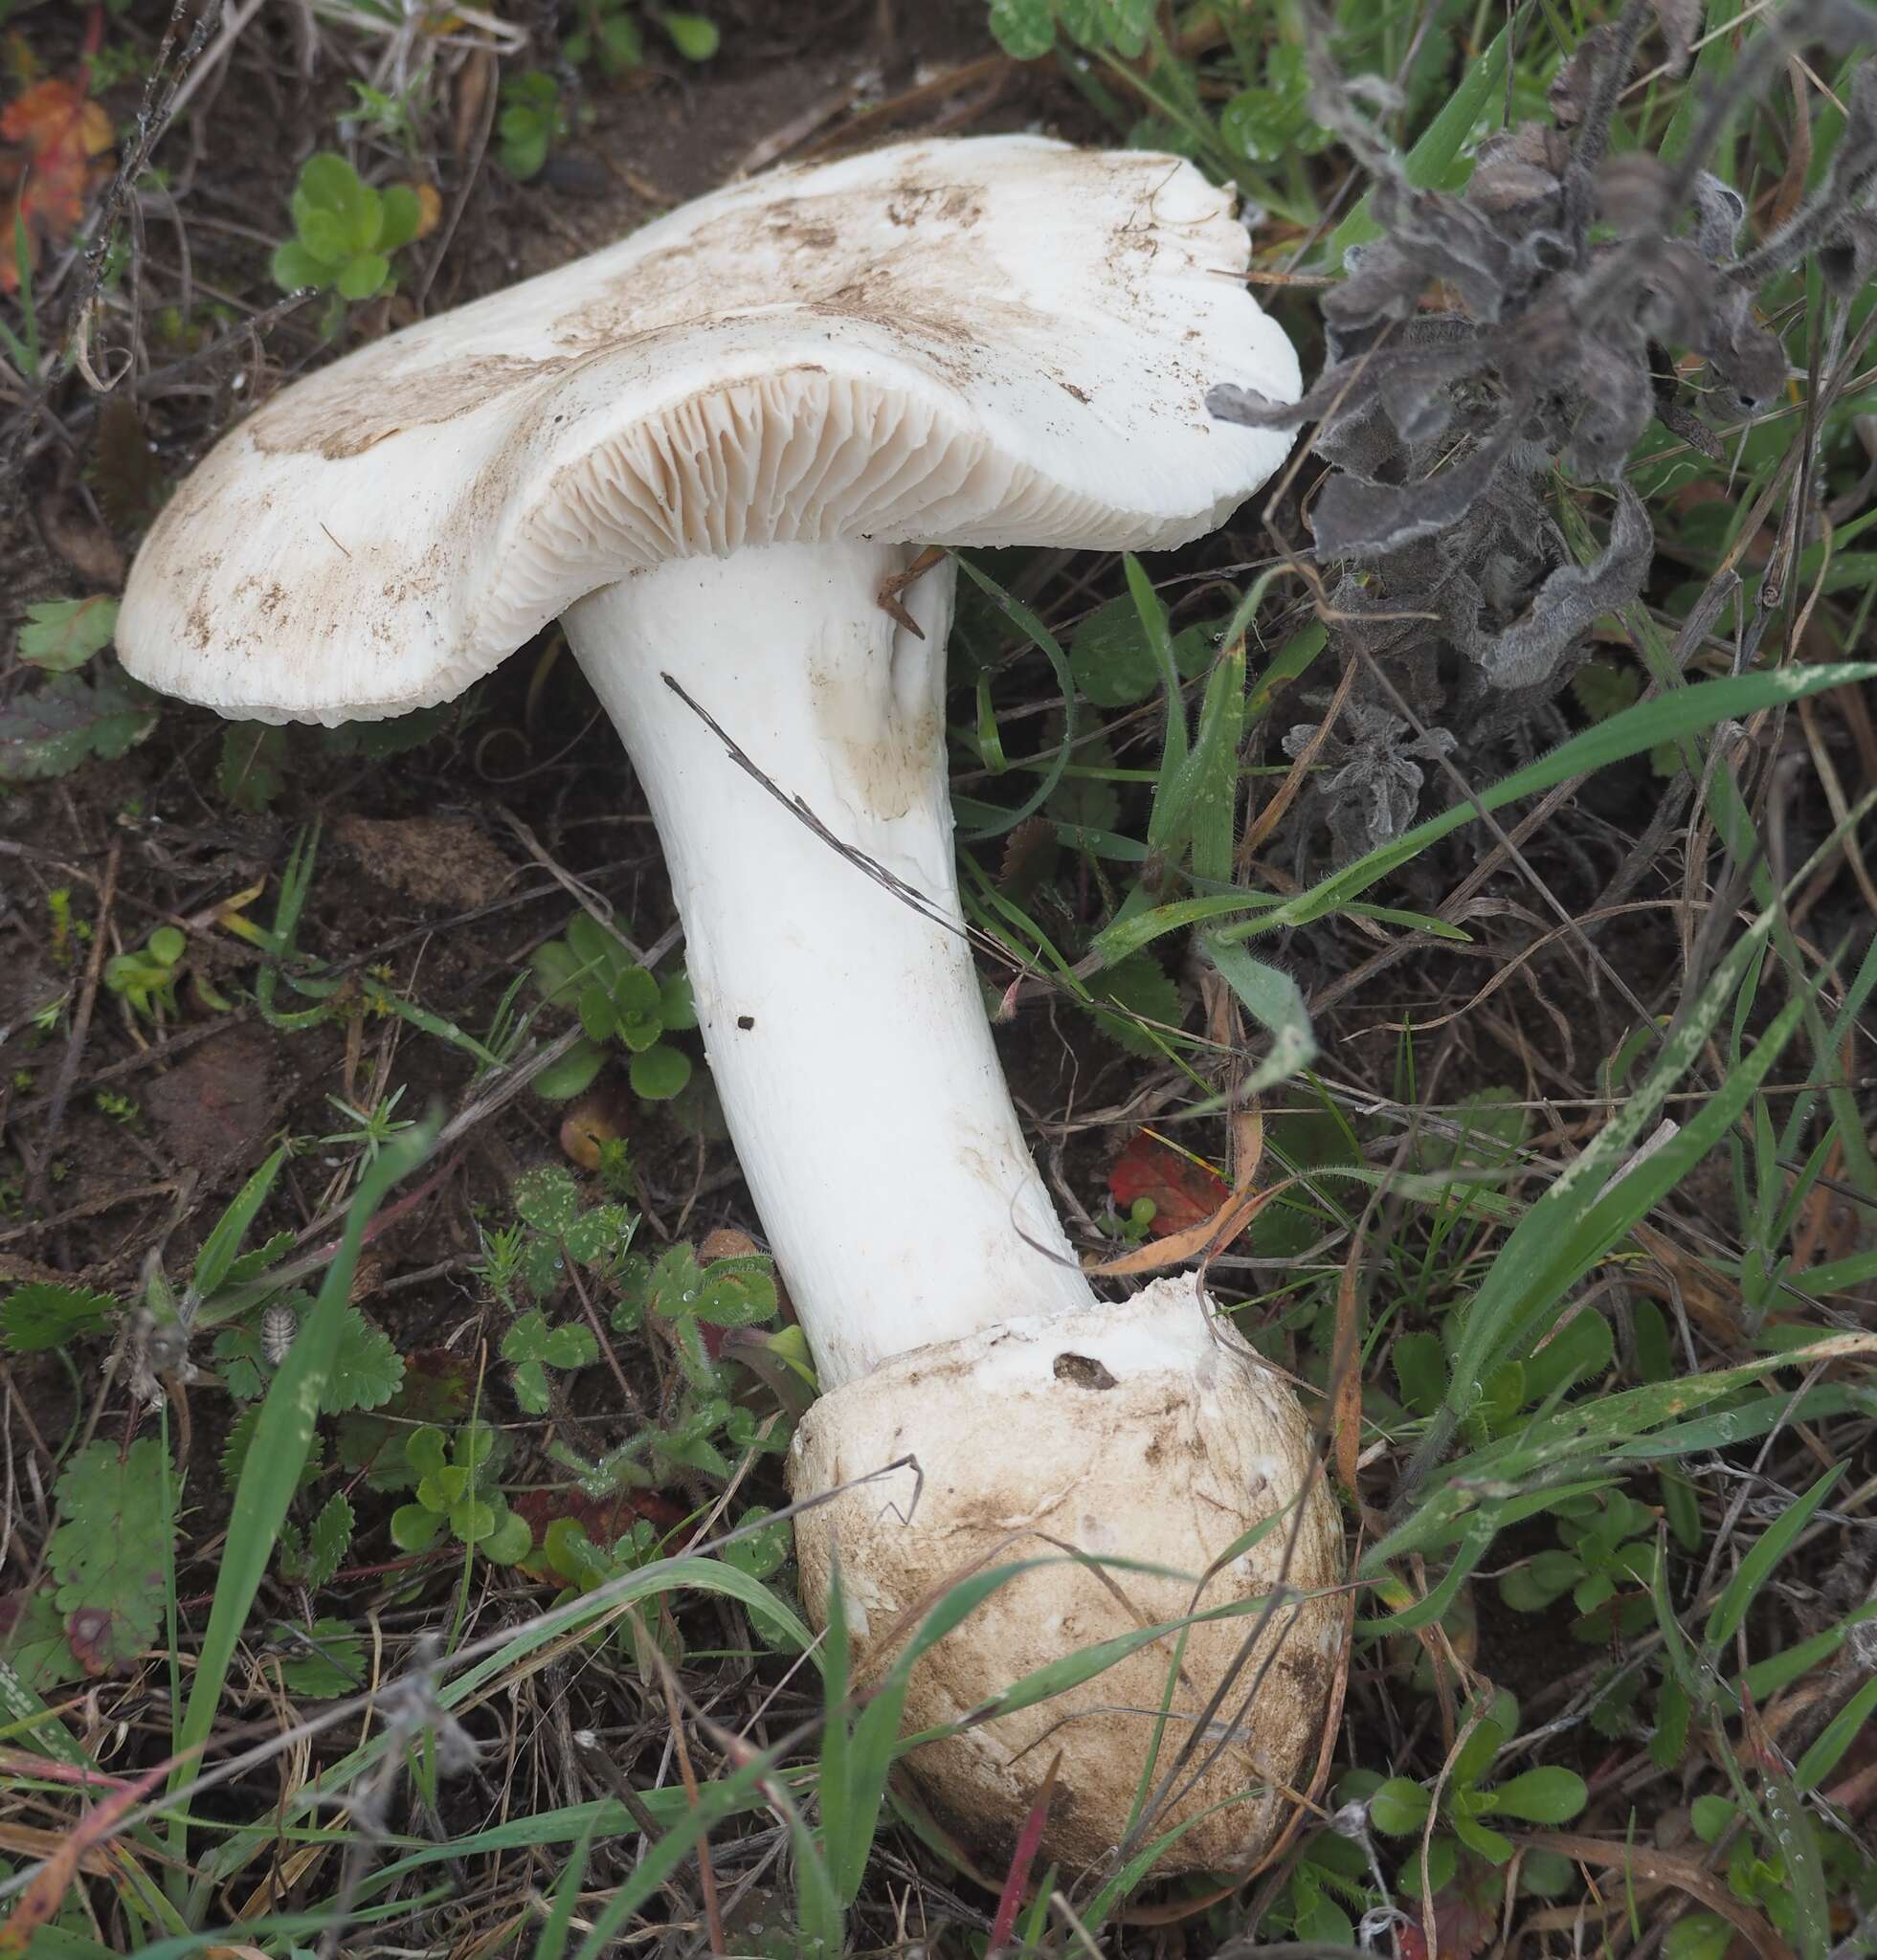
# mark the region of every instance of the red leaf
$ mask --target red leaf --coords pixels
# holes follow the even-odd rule
[[[386,1413],[419,1423],[445,1425],[468,1414],[476,1386],[476,1369],[471,1359],[442,1348],[418,1349],[407,1355],[403,1384]]]
[[[87,1852],[110,1839],[123,1816],[168,1774],[171,1764],[163,1762],[129,1783],[118,1783],[113,1794],[83,1814],[20,1893],[0,1931],[0,1954],[26,1954],[34,1943],[34,1933],[49,1926],[60,1908]]]
[[[1463,1873],[1461,1880],[1437,1891],[1433,1897],[1434,1926],[1439,1960],[1472,1960],[1497,1936],[1498,1919],[1490,1874]],[[1428,1960],[1420,1901],[1413,1899],[1404,1902],[1411,1923],[1397,1927],[1396,1933],[1400,1960]]]
[[[18,287],[16,231],[24,224],[29,263],[36,266],[41,246],[62,244],[82,219],[87,196],[110,176],[109,165],[100,162],[112,148],[113,133],[108,115],[74,83],[55,78],[32,85],[0,111],[0,141],[11,153],[0,152],[0,290],[11,293]]]
[[[1127,1146],[1109,1174],[1109,1189],[1117,1209],[1125,1214],[1140,1197],[1153,1201],[1156,1211],[1148,1230],[1156,1237],[1192,1228],[1214,1215],[1231,1192],[1226,1180],[1217,1172],[1142,1128]]]
[[[133,1657],[139,1646],[133,1635],[123,1630],[108,1607],[84,1607],[72,1612],[66,1618],[67,1641],[74,1658],[91,1677],[101,1677],[110,1673],[126,1659],[125,1648]]]
[[[509,1507],[530,1525],[535,1548],[521,1563],[521,1570],[543,1582],[554,1583],[556,1576],[547,1562],[544,1547],[548,1526],[564,1519],[577,1522],[592,1544],[609,1548],[628,1531],[637,1518],[647,1519],[663,1531],[682,1525],[689,1513],[678,1504],[651,1491],[620,1492],[610,1500],[596,1500],[573,1489],[535,1490],[521,1492]]]

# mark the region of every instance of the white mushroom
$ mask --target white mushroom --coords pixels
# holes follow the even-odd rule
[[[1219,382],[1296,400],[1296,356],[1242,286],[1249,247],[1225,196],[1179,160],[1009,137],[913,144],[727,189],[572,266],[381,341],[283,391],[219,443],[166,508],[133,568],[117,632],[124,663],[145,682],[235,716],[333,723],[392,714],[451,698],[556,616],[624,741],[663,838],[706,1049],[747,1178],[829,1392],[800,1429],[791,1481],[804,1497],[914,1452],[926,1484],[909,1524],[905,1481],[862,1483],[802,1517],[797,1536],[810,1608],[822,1604],[837,1540],[861,1663],[974,1561],[1072,1550],[1178,1569],[1184,1581],[1060,1561],[1017,1578],[920,1664],[911,1708],[920,1725],[961,1718],[1044,1659],[1192,1609],[1195,1580],[1251,1526],[1277,1523],[1208,1581],[1203,1607],[1260,1597],[1283,1571],[1304,1596],[1276,1612],[1220,1716],[1194,1758],[1213,1765],[1159,1819],[1160,1827],[1250,1791],[1183,1838],[1173,1863],[1231,1864],[1265,1843],[1319,1726],[1338,1646],[1336,1525],[1297,1404],[1185,1282],[1161,1282],[1117,1307],[1097,1303],[1056,1218],[1005,1089],[965,937],[955,878],[942,713],[950,563],[905,588],[910,632],[880,601],[923,545],[1160,548],[1209,531],[1277,467],[1288,439],[1212,420],[1203,395]],[[1174,1642],[1165,1638],[1065,1697],[920,1750],[914,1766],[969,1832],[1009,1833],[1062,1749],[1050,1849],[1090,1861],[1117,1843],[1154,1736]],[[1193,1629],[1159,1748],[1164,1773],[1258,1622],[1238,1616]]]

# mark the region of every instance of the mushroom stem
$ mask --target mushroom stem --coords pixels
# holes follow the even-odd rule
[[[1092,1301],[1026,1146],[1001,1073],[962,922],[945,759],[942,679],[955,570],[949,562],[919,578],[902,596],[925,639],[899,627],[878,601],[883,581],[910,564],[911,547],[853,541],[745,547],[729,559],[678,558],[592,593],[563,615],[570,643],[624,741],[657,822],[687,946],[687,962],[707,1055],[743,1169],[816,1356],[824,1390],[840,1387],[896,1354],[990,1329],[1013,1318],[1073,1312]],[[727,737],[774,790],[737,763]]]

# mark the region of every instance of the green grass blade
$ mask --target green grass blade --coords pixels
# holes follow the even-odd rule
[[[1307,672],[1327,645],[1327,626],[1315,619],[1290,638],[1251,685],[1245,711],[1246,726],[1252,725],[1268,713],[1280,695]]]
[[[1814,1790],[1830,1774],[1857,1738],[1859,1731],[1877,1710],[1877,1679],[1866,1681],[1812,1743],[1797,1764],[1794,1782],[1800,1793]]]
[[[711,1829],[743,1807],[743,1803],[775,1769],[775,1752],[767,1751],[754,1758],[723,1782],[705,1786],[682,1821],[652,1844],[593,1922],[575,1960],[602,1960],[617,1950],[615,1942],[629,1923]]]
[[[198,1254],[192,1275],[191,1289],[199,1298],[212,1294],[222,1283],[239,1253],[241,1244],[271,1191],[289,1154],[289,1147],[281,1144],[243,1186],[206,1238]]]
[[[1565,1303],[1570,1290],[1712,1147],[1751,1100],[1799,1024],[1801,1004],[1789,1003],[1751,1056],[1673,1138],[1598,1194],[1597,1189],[1639,1140],[1639,1132],[1696,1058],[1729,989],[1725,964],[1702,996],[1710,1012],[1694,1012],[1673,1032],[1650,1076],[1623,1112],[1609,1125],[1530,1210],[1500,1252],[1472,1303],[1454,1352],[1453,1376],[1445,1406],[1452,1418],[1464,1414],[1477,1388],[1497,1367],[1526,1350]]]
[[[855,1833],[850,1820],[854,1810],[850,1758],[850,1728],[846,1705],[850,1686],[849,1643],[844,1589],[838,1555],[831,1569],[820,1659],[825,1717],[820,1752],[818,1789],[822,1832],[835,1864],[834,1884],[843,1898],[851,1897],[845,1888],[850,1865],[846,1852]]]
[[[806,1625],[759,1580],[723,1560],[687,1555],[656,1562],[594,1591],[562,1611],[528,1625],[452,1678],[438,1692],[442,1707],[453,1710],[472,1699],[542,1648],[596,1622],[617,1609],[689,1588],[724,1594],[766,1615],[769,1621],[803,1651],[816,1651],[816,1639]],[[205,1865],[212,1882],[218,1886],[240,1871],[275,1840],[280,1827],[318,1814],[330,1798],[377,1767],[391,1747],[388,1736],[380,1731],[294,1793],[279,1816],[235,1833]]]
[[[353,1274],[369,1221],[392,1186],[423,1161],[438,1126],[430,1121],[391,1146],[366,1172],[347,1213],[342,1246],[327,1271],[316,1302],[270,1386],[257,1421],[269,1446],[249,1451],[235,1493],[213,1598],[178,1740],[180,1750],[191,1750],[209,1737],[239,1637],[268,1566],[311,1445],[321,1399],[337,1355]],[[187,1826],[179,1821],[170,1834],[178,1856],[186,1856]],[[171,1776],[172,1789],[188,1779],[191,1769],[185,1763]]]
[[[1840,685],[1854,685],[1877,677],[1877,663],[1844,663],[1735,677],[1701,683],[1624,709],[1464,802],[1415,827],[1287,901],[1275,904],[1262,893],[1220,894],[1187,900],[1130,917],[1100,933],[1092,944],[1105,964],[1114,964],[1173,929],[1254,908],[1256,919],[1218,928],[1231,940],[1294,927],[1340,911],[1371,885],[1480,815],[1574,778],[1646,751],[1660,743]]]
[[[983,590],[1043,655],[1050,665],[1063,702],[1063,724],[1057,754],[1028,799],[1014,812],[1004,812],[962,834],[965,841],[979,842],[1008,833],[1039,811],[1054,793],[1068,764],[1075,739],[1076,696],[1067,660],[1059,643],[1037,615],[963,555],[957,555],[958,568]]]
[[[1702,1639],[1705,1653],[1711,1661],[1739,1629],[1761,1586],[1772,1574],[1848,1466],[1840,1464],[1827,1471],[1761,1535],[1744,1558],[1709,1616]]]
[[[1411,149],[1404,165],[1408,182],[1419,189],[1442,185],[1472,132],[1483,120],[1495,127],[1504,117],[1494,100],[1503,103],[1511,29],[1505,27],[1470,67],[1451,98]],[[1350,247],[1380,236],[1380,228],[1372,215],[1372,194],[1367,194],[1330,235],[1325,254],[1330,266],[1339,266]]]
[[[1243,730],[1245,658],[1241,642],[1219,657],[1208,678],[1192,751],[1173,776],[1155,795],[1149,826],[1149,849],[1175,858],[1190,840],[1192,871],[1196,878],[1225,882],[1232,877],[1239,777],[1238,752]]]
[[[1182,681],[1173,654],[1167,614],[1143,567],[1131,552],[1123,556],[1126,579],[1146,637],[1160,672],[1165,702],[1165,735],[1159,776],[1163,791],[1170,786],[1187,759],[1189,746]]]
[[[550,1910],[536,1940],[533,1960],[563,1960],[590,1856],[594,1828],[591,1822],[583,1833],[564,1868],[551,1895]]]

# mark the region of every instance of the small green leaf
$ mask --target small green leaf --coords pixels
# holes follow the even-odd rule
[[[536,985],[547,1004],[559,1008],[575,1005],[587,975],[585,964],[566,940],[548,941],[536,950],[531,963]]]
[[[441,1429],[429,1425],[408,1434],[404,1447],[405,1458],[411,1468],[421,1476],[435,1475],[445,1467],[447,1460],[447,1440]]]
[[[1486,1712],[1481,1717],[1455,1755],[1451,1777],[1456,1788],[1477,1783],[1484,1776],[1509,1736],[1515,1733],[1518,1720],[1517,1704],[1511,1694],[1502,1691],[1494,1696]],[[1467,1709],[1469,1717],[1476,1711],[1477,1704]]]
[[[1419,1831],[1426,1821],[1430,1806],[1429,1793],[1421,1785],[1404,1778],[1389,1778],[1370,1797],[1370,1817],[1375,1828],[1388,1836],[1405,1836]]]
[[[571,1174],[559,1165],[542,1165],[523,1173],[515,1182],[510,1194],[519,1219],[537,1230],[557,1238],[572,1225],[579,1209],[579,1192]]]
[[[104,1327],[120,1304],[113,1296],[89,1289],[48,1282],[31,1282],[14,1290],[0,1306],[0,1340],[11,1352],[48,1351]]]
[[[1155,1028],[1142,1027],[1141,1020],[1177,1028],[1186,1011],[1178,987],[1150,953],[1140,952],[1106,969],[1090,983],[1093,995],[1112,1003],[1120,1012],[1094,1011],[1095,1026],[1125,1051],[1151,1060],[1163,1057],[1169,1039]]]
[[[233,724],[224,731],[215,780],[222,797],[235,808],[252,814],[266,811],[285,789],[281,767],[287,754],[287,733],[283,727],[256,724]]]
[[[512,1363],[543,1365],[564,1370],[586,1367],[597,1358],[598,1345],[592,1330],[577,1321],[551,1327],[541,1311],[533,1310],[514,1321],[502,1341],[502,1356]]]
[[[1531,1560],[1504,1573],[1500,1580],[1500,1592],[1507,1604],[1521,1612],[1537,1612],[1545,1610],[1575,1586],[1584,1570],[1579,1560],[1568,1551],[1547,1550],[1536,1554]]]
[[[378,294],[389,282],[391,271],[389,259],[380,254],[369,252],[356,255],[345,264],[336,282],[336,288],[344,299],[354,301],[366,300]]]
[[[1050,0],[992,0],[989,18],[990,31],[1007,55],[1017,60],[1034,60],[1050,54],[1055,42],[1055,21]]]
[[[152,731],[156,719],[155,698],[111,664],[90,677],[75,673],[55,675],[33,692],[17,695],[0,710],[0,783],[53,780],[67,775],[91,759],[117,760]]]
[[[322,1414],[330,1414],[379,1408],[395,1396],[404,1379],[405,1362],[389,1337],[356,1308],[347,1307],[342,1323],[337,1350],[321,1402]]]
[[[743,1327],[772,1317],[778,1308],[778,1298],[771,1262],[762,1256],[748,1256],[714,1261],[704,1273],[689,1311],[698,1319],[724,1327]]]
[[[687,971],[681,969],[666,978],[659,987],[659,1018],[666,1032],[684,1032],[696,1029],[698,1022],[691,983]]]
[[[657,1102],[668,1101],[678,1096],[691,1080],[692,1066],[690,1058],[678,1049],[659,1043],[634,1057],[629,1072],[630,1084],[635,1094],[644,1101]]]
[[[1058,26],[1079,48],[1091,51],[1105,47],[1108,41],[1111,23],[1103,0],[1052,0]]]
[[[1438,1895],[1453,1882],[1458,1862],[1457,1846],[1451,1838],[1437,1834],[1427,1847],[1426,1864],[1432,1891]],[[1397,1889],[1408,1899],[1421,1898],[1423,1879],[1421,1856],[1418,1852],[1402,1865],[1397,1875]]]
[[[616,72],[637,68],[644,61],[644,47],[642,35],[636,22],[625,13],[613,13],[603,18],[600,25],[600,42],[607,64]],[[569,59],[578,65],[585,56],[573,53],[576,41],[584,37],[572,36],[564,46]]]
[[[397,1508],[391,1517],[390,1528],[393,1543],[404,1552],[419,1552],[429,1548],[437,1536],[443,1522],[440,1514],[420,1503],[408,1503]]]
[[[155,1640],[162,1617],[164,1588],[175,1529],[169,1507],[170,1475],[160,1443],[145,1437],[122,1449],[117,1441],[96,1440],[72,1458],[58,1479],[56,1496],[60,1522],[47,1542],[46,1556],[58,1584],[54,1601],[64,1616],[73,1652],[90,1673],[101,1673],[127,1663]]]
[[[1519,1889],[1522,1894],[1543,1898],[1557,1898],[1569,1893],[1576,1882],[1576,1867],[1573,1861],[1559,1853],[1528,1845],[1520,1865]]]
[[[556,121],[552,110],[543,110],[525,102],[514,101],[503,109],[498,122],[502,164],[519,181],[528,181],[544,167]]]
[[[118,614],[118,602],[110,597],[96,596],[36,603],[25,608],[27,622],[17,634],[17,655],[23,661],[57,674],[79,667],[112,641]]]
[[[510,1380],[511,1388],[518,1405],[525,1414],[538,1415],[547,1414],[552,1403],[546,1370],[538,1361],[525,1360],[513,1365]]]
[[[617,1031],[617,1019],[612,996],[607,989],[596,981],[590,981],[579,990],[577,1012],[583,1031],[591,1041],[602,1043],[614,1037]]]
[[[1109,32],[1115,51],[1128,60],[1136,59],[1146,52],[1154,17],[1156,0],[1102,0],[1109,21]]]
[[[459,1427],[451,1448],[451,1455],[456,1463],[471,1470],[493,1464],[501,1441],[498,1433],[488,1422],[473,1420]]]
[[[1431,1414],[1444,1398],[1447,1383],[1446,1354],[1438,1336],[1432,1332],[1420,1331],[1400,1335],[1395,1342],[1391,1356],[1405,1406],[1415,1414]]]
[[[463,1498],[452,1507],[448,1515],[452,1531],[459,1542],[470,1547],[476,1547],[492,1534],[498,1526],[493,1503],[480,1499]]]
[[[536,1076],[532,1084],[537,1095],[549,1102],[565,1102],[583,1092],[597,1077],[606,1060],[606,1050],[591,1040],[583,1039],[575,1044],[565,1056]]]
[[[331,283],[334,274],[346,264],[351,256],[350,234],[346,220],[337,213],[321,208],[309,207],[298,225],[300,240],[310,255],[329,270],[322,284]]]
[[[1514,1846],[1505,1836],[1468,1816],[1456,1815],[1451,1819],[1454,1834],[1464,1845],[1496,1867],[1504,1864],[1513,1856]]]
[[[285,241],[276,248],[270,262],[270,277],[282,291],[294,292],[308,288],[323,288],[330,283],[334,269],[312,252],[297,237]]]
[[[687,1242],[670,1246],[652,1269],[645,1286],[645,1303],[656,1316],[670,1322],[694,1316],[702,1291],[704,1275],[694,1248]]]
[[[668,12],[661,15],[661,24],[679,53],[691,62],[703,62],[711,58],[718,51],[720,40],[719,29],[707,19],[695,14]]]
[[[329,1584],[343,1564],[350,1545],[356,1519],[351,1505],[343,1492],[334,1492],[320,1512],[308,1535],[305,1557],[304,1583],[314,1592]]]
[[[614,1024],[619,1039],[635,1053],[649,1049],[661,1033],[660,988],[655,976],[643,968],[631,965],[616,976],[611,989]]]
[[[1258,163],[1277,163],[1297,147],[1296,140],[1309,120],[1300,107],[1270,89],[1259,87],[1240,91],[1224,105],[1218,116],[1219,133],[1229,152]]]
[[[480,1543],[479,1548],[484,1557],[498,1565],[514,1565],[526,1556],[532,1547],[532,1532],[526,1521],[513,1511],[505,1510],[500,1520]]]
[[[302,212],[324,212],[348,217],[357,212],[363,201],[364,187],[352,166],[337,152],[316,152],[302,165],[292,199],[295,220],[299,224]]]
[[[1067,652],[1070,669],[1081,696],[1096,706],[1113,709],[1137,704],[1162,688],[1164,679],[1159,657],[1132,596],[1123,596],[1099,607],[1077,628]],[[1203,672],[1212,660],[1218,628],[1201,625],[1187,628],[1172,639],[1173,655],[1180,675],[1189,679]]]
[[[334,1618],[319,1618],[309,1627],[295,1626],[289,1630],[294,1638],[294,1656],[281,1661],[281,1676],[290,1691],[315,1699],[332,1699],[350,1693],[364,1682],[366,1671],[366,1646],[362,1637],[346,1622]]]
[[[53,1587],[41,1584],[26,1594],[10,1627],[0,1638],[0,1686],[11,1706],[19,1704],[14,1682],[34,1696],[43,1695],[82,1676],[83,1670],[69,1642],[65,1622],[55,1602]],[[51,1748],[64,1753],[55,1738],[63,1731],[55,1724],[48,1739]],[[85,1767],[85,1760],[74,1745],[75,1767]]]
[[[1571,679],[1572,690],[1582,709],[1592,722],[1601,722],[1634,703],[1642,694],[1640,678],[1634,669],[1600,660],[1593,660],[1580,667]]]
[[[1563,1767],[1548,1766],[1530,1770],[1493,1788],[1492,1793],[1499,1813],[1536,1824],[1561,1825],[1581,1814],[1588,1800],[1587,1787],[1581,1776]]]
[[[1668,1930],[1663,1945],[1664,1960],[1723,1960],[1738,1936],[1732,1923],[1719,1915],[1708,1912],[1695,1912],[1681,1918]]]
[[[757,1579],[767,1579],[786,1563],[793,1546],[793,1528],[787,1519],[771,1519],[770,1513],[760,1507],[745,1511],[737,1526],[740,1530],[755,1526],[760,1526],[748,1537],[733,1540],[724,1546],[720,1554],[723,1559]]]
[[[382,219],[377,247],[381,254],[391,254],[414,238],[421,222],[421,205],[415,189],[408,184],[393,184],[380,193]]]
[[[262,1351],[258,1325],[228,1326],[217,1333],[210,1350],[218,1368],[220,1383],[224,1390],[238,1402],[253,1402],[264,1392],[269,1372]]]
[[[619,1256],[630,1246],[638,1220],[621,1205],[601,1205],[580,1213],[565,1232],[563,1241],[567,1254],[581,1265],[594,1266]]]
[[[1705,1844],[1713,1845],[1738,1816],[1738,1806],[1731,1800],[1712,1794],[1705,1794],[1695,1798],[1690,1808],[1690,1820],[1697,1838]]]

